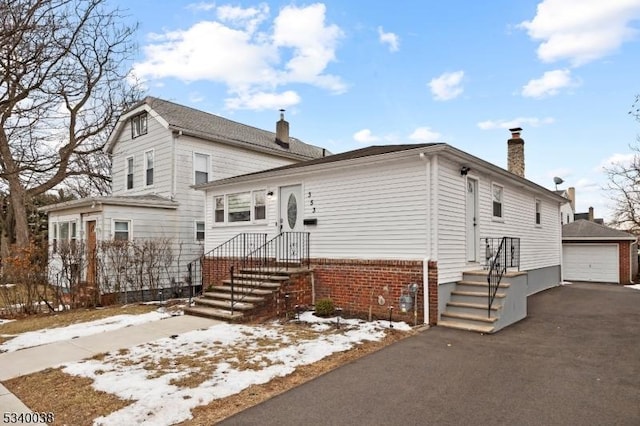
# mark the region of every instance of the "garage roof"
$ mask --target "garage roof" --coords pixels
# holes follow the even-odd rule
[[[632,234],[605,226],[597,223],[582,219],[581,219],[562,226],[562,236],[563,240],[629,240],[634,241],[638,238]]]

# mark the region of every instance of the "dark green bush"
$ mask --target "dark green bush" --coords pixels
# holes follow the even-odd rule
[[[315,306],[315,314],[319,316],[331,316],[334,312],[334,305],[333,301],[329,298],[323,298],[325,299],[320,299],[316,301]]]

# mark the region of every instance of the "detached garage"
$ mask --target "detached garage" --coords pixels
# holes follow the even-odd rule
[[[629,233],[617,230],[586,220],[578,220],[563,226],[562,230],[563,262],[562,268],[563,280],[570,281],[584,281],[627,284],[631,283],[638,271],[638,265],[636,237]]]

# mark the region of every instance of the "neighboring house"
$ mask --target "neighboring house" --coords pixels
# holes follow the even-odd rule
[[[594,213],[594,209],[593,207],[589,207],[588,212],[580,213],[575,213],[574,216],[574,220],[586,220],[592,222],[594,222],[601,225],[604,225],[604,221],[603,218],[595,218]]]
[[[556,190],[555,193],[567,199],[569,201],[561,206],[560,219],[562,225],[570,223],[574,221],[575,213],[575,187],[570,187],[564,190]]]
[[[581,281],[626,284],[632,283],[638,271],[637,237],[626,232],[610,228],[595,222],[583,219],[579,219],[562,227],[563,265],[563,279],[569,281]]]
[[[205,224],[206,228],[205,251],[212,250],[238,235],[265,233],[270,238],[282,233],[303,232],[309,237],[307,243],[315,297],[329,297],[346,312],[383,318],[393,315],[415,322],[429,322],[493,332],[526,316],[526,296],[559,284],[561,280],[561,240],[560,209],[567,199],[524,178],[524,142],[520,137],[520,129],[514,129],[508,143],[508,171],[444,143],[374,146],[259,172],[213,181],[196,187],[205,192],[206,208]],[[510,237],[503,253],[510,267],[502,282],[511,281],[515,299],[505,299],[502,286],[498,294],[501,319],[488,316],[487,261],[494,260],[497,247],[505,236]],[[248,198],[255,190],[267,192],[266,215],[259,217],[246,205],[242,222],[229,214],[239,198]],[[417,312],[400,313],[402,302],[412,290],[411,284],[417,284]],[[205,257],[203,265],[206,285],[207,270],[216,260]],[[299,252],[304,248],[289,241],[285,249]],[[463,288],[463,278],[474,286],[471,290]],[[480,277],[466,274],[473,271],[481,273]]]
[[[276,126],[276,133],[259,129],[201,111],[153,97],[146,97],[120,117],[107,142],[105,150],[111,156],[112,176],[112,195],[76,200],[48,206],[41,209],[49,214],[50,282],[63,283],[61,260],[58,251],[61,241],[85,241],[89,253],[80,269],[81,280],[93,284],[96,279],[98,261],[105,259],[95,255],[101,241],[118,240],[169,240],[172,249],[169,265],[162,265],[167,273],[161,286],[166,286],[168,282],[183,282],[187,274],[187,264],[202,254],[204,241],[211,229],[205,229],[203,196],[201,192],[191,189],[192,185],[321,157],[327,154],[326,150],[302,142],[289,136],[289,125],[282,115]],[[252,201],[256,206],[265,202],[265,193],[254,193]]]

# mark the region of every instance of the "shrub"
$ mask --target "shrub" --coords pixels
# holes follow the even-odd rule
[[[316,301],[315,306],[315,314],[319,316],[331,316],[334,312],[334,304],[332,300],[328,298],[323,298],[325,299],[320,299]]]

